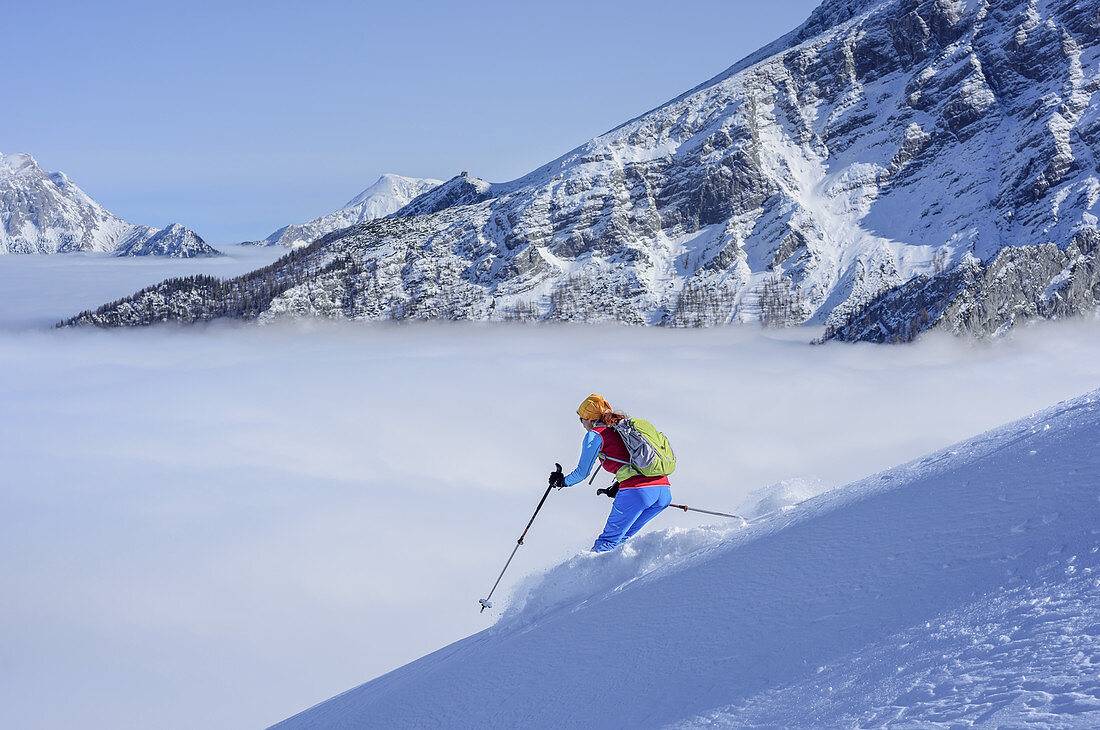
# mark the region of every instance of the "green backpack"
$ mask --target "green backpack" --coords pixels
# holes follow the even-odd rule
[[[629,463],[614,459],[625,465],[615,473],[616,481],[621,482],[633,476],[640,475],[652,477],[669,475],[674,472],[676,465],[676,456],[666,436],[657,430],[653,424],[641,418],[628,418],[610,427],[620,435],[629,455]],[[601,454],[602,458],[611,458]]]

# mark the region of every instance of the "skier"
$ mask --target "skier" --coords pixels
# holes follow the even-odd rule
[[[582,402],[577,412],[585,432],[578,467],[566,476],[559,470],[550,474],[550,485],[559,488],[572,486],[583,481],[588,477],[597,458],[601,460],[603,468],[616,475],[617,482],[605,492],[615,499],[606,525],[592,547],[592,552],[605,552],[613,549],[631,537],[671,503],[671,491],[667,476],[646,476],[630,465],[629,453],[619,434],[611,427],[628,417],[614,411],[608,401],[601,396],[592,394]]]

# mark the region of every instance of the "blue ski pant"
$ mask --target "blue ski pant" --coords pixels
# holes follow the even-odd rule
[[[629,489],[620,489],[615,497],[611,511],[602,534],[597,538],[592,548],[592,552],[602,552],[612,550],[635,534],[649,521],[671,504],[671,489],[666,484]]]

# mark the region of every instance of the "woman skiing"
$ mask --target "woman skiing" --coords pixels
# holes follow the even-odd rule
[[[613,427],[628,418],[614,411],[608,401],[601,396],[592,394],[582,402],[577,412],[585,431],[578,467],[566,476],[559,471],[551,473],[550,484],[556,487],[568,487],[584,481],[590,473],[595,462],[599,458],[604,469],[616,475],[616,484],[606,491],[615,500],[603,531],[593,544],[592,551],[601,552],[612,550],[638,532],[641,528],[671,503],[671,491],[667,475],[647,476],[631,464],[630,454],[620,434]],[[665,440],[664,445],[674,467],[674,457]],[[651,424],[640,422],[651,429]]]

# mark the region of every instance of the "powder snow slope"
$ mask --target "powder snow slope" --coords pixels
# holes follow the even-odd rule
[[[388,727],[798,727],[1028,724],[1032,727],[1100,727],[1100,589],[1096,571],[1100,564],[1100,390],[761,519],[746,528],[649,531],[621,550],[601,555],[581,554],[527,583],[496,625],[277,724],[280,729]]]

